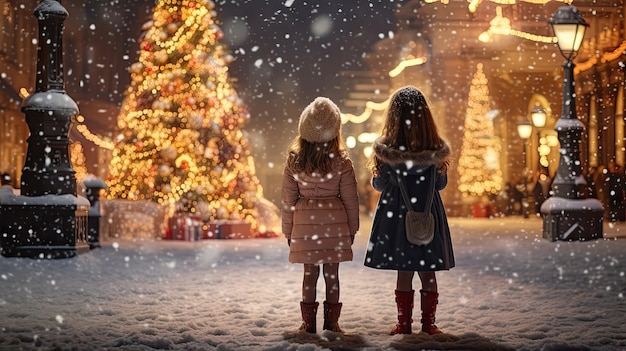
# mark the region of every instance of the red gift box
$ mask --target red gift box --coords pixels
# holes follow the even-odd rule
[[[219,233],[217,224],[214,222],[207,222],[203,227],[203,239],[218,239],[217,235]]]
[[[203,238],[210,239],[236,239],[251,238],[251,224],[245,221],[223,220],[219,220],[217,221],[212,221],[207,223],[204,231]]]
[[[203,223],[201,217],[197,216],[193,216],[186,214],[177,214],[169,219],[169,232],[165,239],[192,241],[197,241],[203,238]]]

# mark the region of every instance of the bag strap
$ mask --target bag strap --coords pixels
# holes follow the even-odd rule
[[[430,170],[429,185],[427,193],[425,209],[424,212],[430,212],[430,207],[431,209],[434,193],[435,173],[435,169],[434,165],[429,167]],[[396,175],[396,180],[400,189],[401,194],[404,200],[407,209],[413,209],[408,193],[407,189],[402,178],[397,172]]]

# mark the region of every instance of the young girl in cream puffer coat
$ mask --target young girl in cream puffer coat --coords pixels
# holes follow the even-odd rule
[[[340,289],[338,271],[340,262],[353,260],[352,244],[359,225],[359,205],[356,178],[352,162],[348,156],[340,132],[340,110],[329,98],[318,97],[304,109],[300,117],[298,129],[299,134],[289,147],[282,183],[282,229],[290,247],[289,259],[290,263],[302,263],[304,267],[302,291],[301,312],[303,321],[300,330],[316,334],[316,315],[319,304],[316,300],[316,286],[322,264],[326,290],[324,306],[324,330],[341,332],[338,322],[342,306],[339,301]]]

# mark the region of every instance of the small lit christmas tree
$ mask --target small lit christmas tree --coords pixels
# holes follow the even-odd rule
[[[493,122],[489,115],[490,105],[488,82],[483,70],[483,64],[478,64],[470,88],[468,99],[468,107],[464,127],[464,131],[458,167],[459,179],[459,189],[464,197],[479,197],[496,194],[501,191],[503,181],[499,153],[500,149],[499,142],[495,136]]]
[[[131,81],[117,121],[121,133],[116,141],[107,181],[109,198],[133,200],[146,199],[175,208],[180,211],[196,214],[208,221],[217,219],[246,220],[255,229],[258,215],[255,205],[262,195],[262,190],[256,175],[248,140],[241,128],[250,116],[229,80],[227,65],[233,60],[219,40],[223,37],[216,18],[215,5],[211,0],[158,0],[151,20],[144,24],[140,44],[140,55],[138,61],[130,66]]]

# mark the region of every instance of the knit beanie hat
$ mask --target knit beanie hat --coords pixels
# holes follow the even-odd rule
[[[327,142],[336,138],[339,132],[341,123],[340,110],[331,100],[325,97],[318,97],[304,109],[300,117],[299,124],[299,133],[301,138],[309,142]]]

